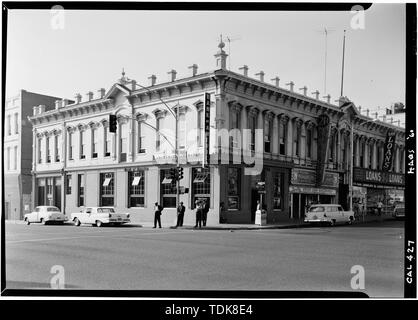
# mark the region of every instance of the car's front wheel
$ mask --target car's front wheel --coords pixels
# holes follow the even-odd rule
[[[74,221],[74,225],[76,226],[80,226],[81,224],[81,223],[78,218],[76,218],[72,221]]]
[[[331,221],[330,219],[329,225],[331,226],[335,226],[336,221],[337,220],[333,219]]]
[[[28,218],[26,217],[24,220],[27,225],[30,225],[30,222]]]
[[[102,226],[102,222],[99,220],[97,220],[95,224],[97,227],[101,227]]]
[[[46,225],[46,223],[45,219],[41,218],[40,222],[42,223],[40,224]]]

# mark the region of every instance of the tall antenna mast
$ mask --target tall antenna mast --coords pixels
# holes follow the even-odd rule
[[[327,45],[327,41],[328,35],[334,31],[336,30],[331,30],[324,27],[324,29],[318,30],[317,31],[325,36],[324,38],[325,42],[324,49],[324,89],[323,91],[326,95],[327,91],[327,50],[328,46]]]
[[[228,46],[228,52],[229,50],[228,54],[229,58],[228,67],[230,71],[231,69],[231,42],[238,40],[241,40],[241,37],[234,37],[234,38],[227,36]]]
[[[346,30],[344,30],[343,47],[342,64],[342,70],[341,87],[341,95],[340,95],[342,98],[343,94],[343,89],[344,73],[344,67],[345,51],[345,36]]]

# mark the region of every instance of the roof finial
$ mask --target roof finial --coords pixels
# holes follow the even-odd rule
[[[221,50],[225,47],[225,44],[222,39],[222,33],[220,36],[220,42],[218,46]]]
[[[122,77],[126,77],[125,76],[124,66],[122,69]]]

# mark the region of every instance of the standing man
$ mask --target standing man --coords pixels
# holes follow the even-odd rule
[[[157,221],[160,229],[161,227],[161,216],[163,208],[163,207],[156,202],[154,208],[155,212],[154,221],[154,227],[152,228],[156,228],[157,223]]]
[[[205,201],[204,199],[202,211],[202,216],[203,226],[206,226],[207,216],[207,215],[209,211],[209,202],[207,198]]]
[[[195,228],[197,228],[199,224],[199,229],[200,227],[201,229],[202,211],[202,206],[201,201],[196,201],[196,223]]]
[[[183,202],[180,202],[180,204],[177,209],[177,222],[176,227],[183,226],[183,222],[185,210],[185,205],[184,207]]]
[[[377,202],[378,216],[381,216],[383,204],[379,198],[378,204]]]

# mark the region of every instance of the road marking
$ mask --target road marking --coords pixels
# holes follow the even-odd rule
[[[147,232],[149,233],[145,233],[139,234],[138,233],[132,234],[134,233],[128,234],[123,234],[117,233],[114,237],[110,237],[107,235],[105,236],[101,234],[99,235],[95,235],[87,236],[89,235],[74,237],[70,237],[48,238],[34,239],[18,240],[6,240],[6,244],[14,244],[32,242],[54,241],[55,240],[71,240],[75,239],[92,238],[107,238],[107,239],[120,237],[123,236],[133,235],[144,236],[151,235],[172,234],[183,234],[179,232]],[[112,231],[108,231],[107,233],[111,232]]]

